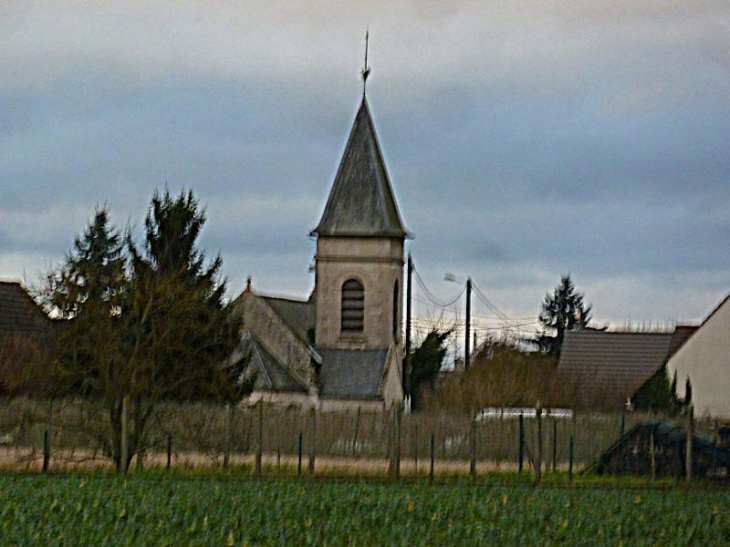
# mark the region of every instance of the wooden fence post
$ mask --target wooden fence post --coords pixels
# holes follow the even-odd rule
[[[477,426],[476,417],[475,413],[472,417],[470,424],[470,475],[474,478],[476,478],[476,463],[477,441]]]
[[[650,431],[650,447],[651,469],[651,480],[654,481],[656,480],[656,466],[655,449],[655,445],[654,430],[653,427]]]
[[[557,468],[557,447],[558,443],[557,422],[557,417],[552,416],[552,424],[553,428],[552,435],[552,472],[556,474]]]
[[[121,426],[120,458],[120,470],[125,476],[127,473],[127,465],[129,457],[128,442],[128,423],[129,401],[129,395],[123,397],[122,403]]]
[[[44,434],[44,472],[47,472],[50,464],[51,450],[52,436],[54,425],[54,401],[52,396],[49,400],[49,408],[47,425]]]
[[[356,412],[355,427],[352,444],[352,455],[356,457],[357,451],[357,445],[360,425],[361,417],[361,409],[359,405]]]
[[[316,409],[313,405],[310,411],[310,449],[308,467],[309,475],[314,477],[315,469],[315,459],[316,451],[315,447],[316,437],[316,427],[317,423],[316,416]]]
[[[541,480],[542,470],[542,409],[539,400],[535,408],[536,429],[537,441],[535,460],[534,464],[535,470],[534,468],[535,473],[534,480],[536,484],[539,484]]]
[[[572,467],[574,463],[575,457],[575,440],[577,435],[576,426],[577,418],[577,414],[574,409],[571,420],[570,430],[571,452],[570,458],[571,474],[571,481],[572,479]]]
[[[524,429],[524,415],[520,413],[519,418],[519,423],[518,446],[518,473],[522,474],[524,463],[524,436],[525,438]]]
[[[625,412],[622,412],[621,416],[620,429],[620,450],[619,473],[622,474],[625,472],[626,464],[626,454],[625,437],[624,439],[625,431]]]
[[[571,434],[569,441],[569,472],[568,470],[569,477],[569,481],[573,481],[573,471],[574,449],[574,438]]]
[[[418,477],[418,426],[414,419],[412,414],[410,414],[410,419],[413,423],[413,452],[415,473]]]
[[[229,401],[226,406],[225,421],[225,430],[224,453],[224,457],[223,464],[224,468],[227,468],[230,462],[231,443],[232,427],[233,404]]]
[[[302,474],[302,469],[303,447],[303,435],[301,430],[298,435],[298,457],[297,474],[297,478],[300,478]]]
[[[393,455],[393,477],[396,482],[400,479],[401,440],[401,410],[400,405],[396,404],[394,406],[394,414],[393,418],[394,422]]]
[[[168,433],[167,438],[167,458],[166,467],[168,470],[171,469],[172,447],[172,435]]]
[[[255,473],[256,477],[260,477],[262,472],[262,464],[263,442],[263,399],[258,404],[258,420],[257,443],[255,458]]]
[[[694,426],[694,409],[692,404],[690,403],[687,408],[686,445],[685,467],[686,471],[685,478],[688,485],[692,483],[693,477],[693,448]]]
[[[432,432],[430,439],[430,473],[429,475],[430,483],[434,483],[435,467],[435,436]]]
[[[48,473],[51,452],[50,435],[48,428],[44,430],[43,457],[43,473]]]

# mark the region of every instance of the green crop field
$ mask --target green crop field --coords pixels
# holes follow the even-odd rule
[[[576,489],[457,485],[339,484],[181,478],[132,477],[127,480],[101,476],[0,476],[0,545],[535,545],[557,543],[572,545],[725,545],[730,543],[730,492],[721,490],[689,491],[680,488],[671,490],[582,488]]]

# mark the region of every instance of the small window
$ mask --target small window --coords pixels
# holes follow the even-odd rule
[[[399,285],[397,279],[394,284],[393,297],[393,307],[392,326],[393,336],[395,340],[399,340],[399,301],[400,297],[399,292]]]
[[[359,281],[352,279],[346,281],[342,286],[341,311],[341,330],[343,334],[353,334],[362,333],[364,329],[364,287]]]

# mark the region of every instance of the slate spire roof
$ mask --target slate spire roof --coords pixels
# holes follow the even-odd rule
[[[406,237],[407,233],[403,225],[392,190],[366,98],[363,96],[339,167],[322,217],[317,227],[312,231],[312,235],[325,236]]]

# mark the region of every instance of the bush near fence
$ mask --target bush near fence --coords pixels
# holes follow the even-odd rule
[[[151,464],[159,465],[171,442],[173,465],[188,459],[199,464],[218,465],[232,461],[252,461],[258,452],[266,462],[295,462],[301,452],[306,466],[312,454],[321,459],[333,459],[344,465],[365,461],[378,462],[387,467],[397,449],[404,471],[426,473],[430,462],[432,436],[435,461],[453,470],[468,472],[472,457],[477,463],[477,471],[518,469],[520,419],[514,415],[475,420],[465,413],[418,413],[398,415],[394,412],[370,412],[358,410],[344,412],[316,412],[313,418],[309,410],[294,407],[264,406],[260,408],[237,405],[233,407],[204,403],[164,403],[159,405],[148,428],[143,450]],[[53,465],[95,463],[103,464],[108,458],[106,439],[109,426],[102,401],[85,399],[41,400],[22,398],[0,398],[0,448],[4,453],[3,466],[36,466],[43,457],[44,433],[48,431]],[[544,417],[542,421],[542,462],[545,470],[567,469],[571,435],[574,440],[574,463],[576,471],[593,463],[605,449],[618,440],[621,429],[622,414],[578,414],[570,418]],[[525,470],[529,469],[537,449],[535,418],[524,418]],[[626,412],[625,430],[650,416]]]

